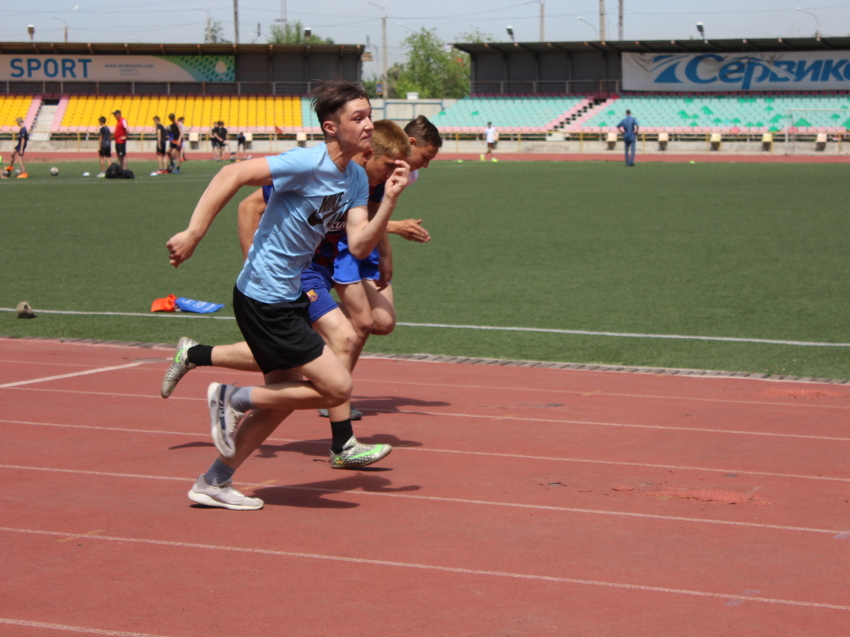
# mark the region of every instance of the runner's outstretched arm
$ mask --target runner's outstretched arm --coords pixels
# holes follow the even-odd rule
[[[269,185],[273,182],[267,161],[263,157],[224,167],[217,173],[204,192],[194,210],[187,229],[173,236],[167,243],[170,264],[176,267],[192,256],[195,249],[206,233],[214,219],[240,188],[247,185],[254,186]]]

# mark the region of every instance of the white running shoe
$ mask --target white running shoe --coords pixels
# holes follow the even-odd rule
[[[225,384],[211,383],[208,388],[207,394],[210,413],[211,434],[217,450],[225,457],[232,458],[235,454],[235,438],[239,423],[244,414],[234,409],[230,403],[231,398],[237,387]]]
[[[330,453],[330,459],[331,467],[337,469],[355,469],[367,466],[377,462],[388,455],[392,450],[391,445],[387,444],[368,445],[360,443],[353,435],[347,442],[340,454],[334,454],[333,450]]]
[[[199,343],[185,336],[178,340],[175,354],[169,367],[166,372],[161,385],[161,394],[162,398],[168,398],[176,387],[176,385],[188,371],[196,368],[196,365],[188,362],[187,357],[187,350]]]
[[[215,486],[209,485],[202,473],[188,494],[189,499],[199,504],[211,507],[217,507],[235,510],[256,510],[262,508],[264,504],[263,500],[246,496],[234,488],[230,482]]]

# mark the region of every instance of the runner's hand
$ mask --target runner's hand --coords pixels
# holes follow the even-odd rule
[[[406,240],[424,243],[430,241],[430,233],[421,226],[422,219],[408,219],[398,221],[394,226],[394,234],[397,234]]]
[[[409,178],[410,168],[408,164],[402,160],[396,160],[395,163],[397,167],[387,181],[385,187],[385,197],[397,198],[408,184]]]
[[[187,230],[174,235],[166,244],[169,254],[169,263],[175,267],[178,267],[183,262],[191,257],[199,241]]]

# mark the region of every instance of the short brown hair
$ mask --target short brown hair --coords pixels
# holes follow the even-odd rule
[[[320,126],[326,121],[333,118],[347,103],[359,99],[369,99],[365,90],[345,80],[338,78],[319,82],[312,92],[312,106],[319,120]]]
[[[404,130],[407,135],[415,140],[417,145],[431,145],[438,149],[442,147],[443,141],[436,126],[432,123],[424,116],[420,115],[405,126]]]
[[[386,119],[374,121],[374,128],[372,136],[372,147],[375,157],[381,157],[386,156],[406,158],[411,155],[411,149],[408,136],[398,125],[391,121]]]

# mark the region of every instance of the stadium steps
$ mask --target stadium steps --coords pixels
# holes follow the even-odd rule
[[[561,121],[557,127],[562,131],[566,131],[568,126],[572,125],[579,121],[583,120],[585,115],[600,104],[606,101],[604,98],[600,98],[596,98],[588,99],[583,102],[580,108]]]
[[[56,105],[48,105],[43,102],[34,120],[31,136],[31,141],[48,141],[50,138],[51,129],[56,112],[60,106]]]
[[[564,127],[564,132],[590,132],[585,124],[593,119],[599,114],[611,108],[618,99],[616,96],[606,98],[602,97],[594,99],[594,104],[581,115],[576,118],[572,123]]]

